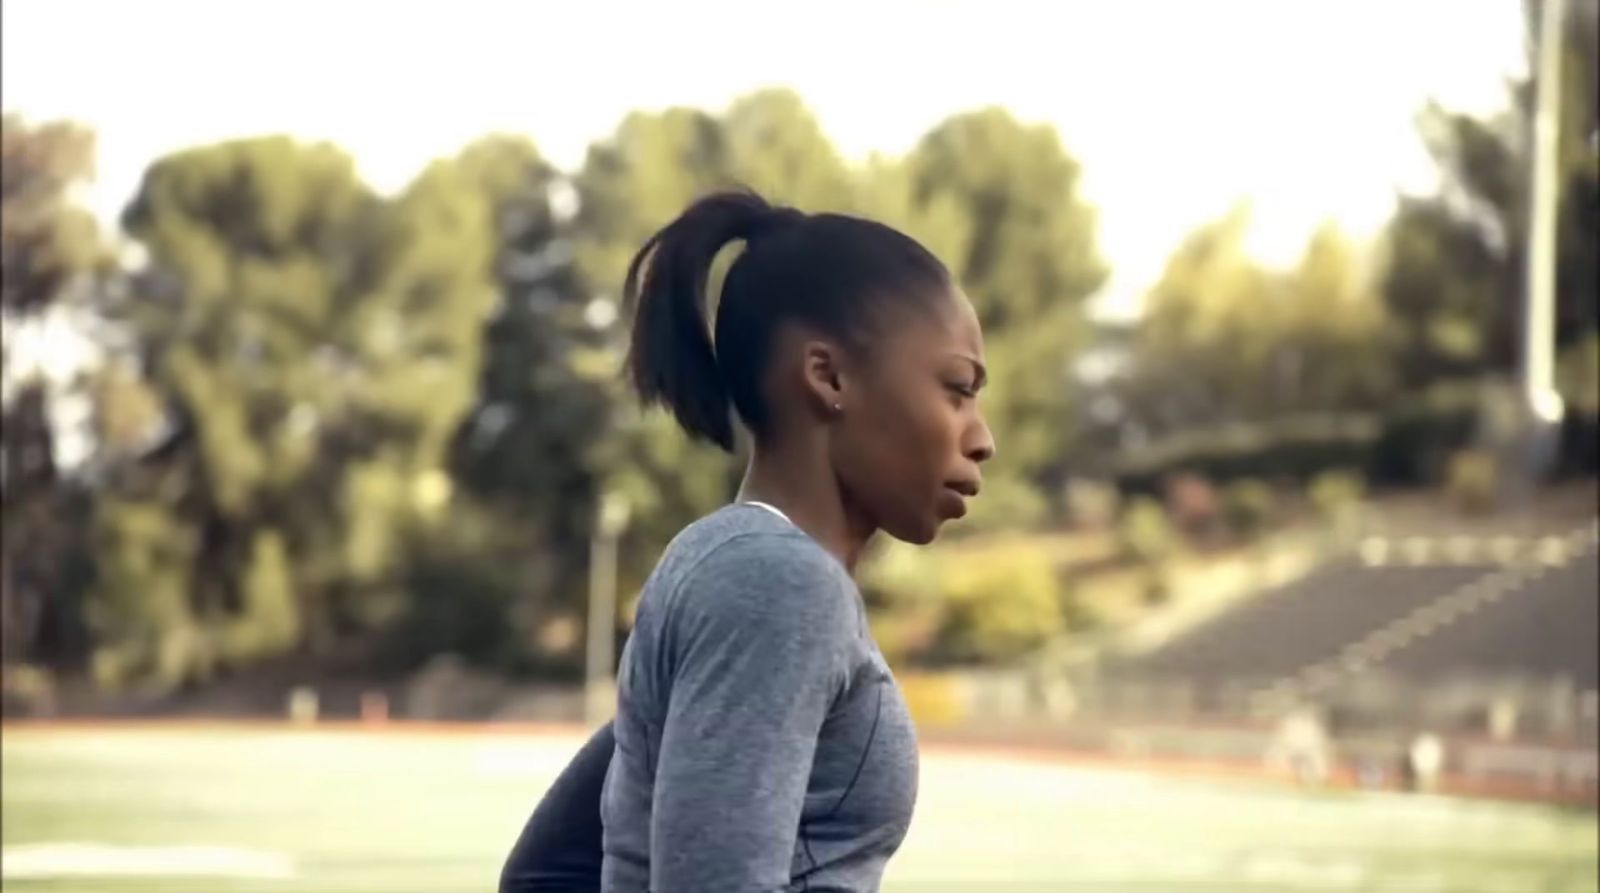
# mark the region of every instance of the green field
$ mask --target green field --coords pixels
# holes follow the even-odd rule
[[[578,744],[577,738],[505,734],[304,732],[233,729],[8,729],[3,735],[3,882],[7,893],[50,890],[116,893],[263,891],[282,893],[448,893],[492,890],[503,855],[548,781]],[[925,755],[916,825],[884,884],[889,893],[976,893],[980,891],[1390,891],[1412,893],[1560,893],[1597,890],[1596,816],[1539,807],[1383,794],[1304,794],[1265,785],[1211,782],[929,751]]]

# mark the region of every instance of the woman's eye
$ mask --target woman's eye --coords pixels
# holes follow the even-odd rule
[[[965,398],[972,399],[976,398],[976,390],[973,386],[962,384],[948,384],[948,389],[954,393]]]

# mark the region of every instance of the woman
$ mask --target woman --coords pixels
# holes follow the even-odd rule
[[[975,402],[986,378],[978,317],[943,265],[917,242],[886,226],[857,218],[774,207],[749,193],[721,193],[700,200],[647,242],[630,265],[625,292],[637,307],[627,371],[642,400],[666,406],[690,435],[734,449],[734,414],[752,437],[752,457],[736,502],[688,526],[669,546],[644,588],[618,673],[618,717],[580,753],[541,811],[585,813],[595,779],[603,776],[601,889],[617,892],[876,891],[885,866],[909,827],[917,786],[916,738],[904,701],[873,639],[851,573],[876,531],[919,545],[931,541],[945,522],[963,516],[995,446]],[[704,294],[714,257],[734,241],[745,246],[726,274],[714,326],[708,325]],[[608,770],[600,774],[598,755],[611,735],[615,742]]]

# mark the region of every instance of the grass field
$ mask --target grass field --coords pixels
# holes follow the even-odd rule
[[[44,729],[9,726],[3,734],[3,881],[6,892],[163,893],[270,891],[277,893],[450,893],[493,890],[500,863],[530,808],[580,741],[570,735],[357,732],[178,727]],[[1541,807],[1385,794],[1309,794],[1237,781],[1223,783],[930,750],[924,753],[918,814],[910,837],[885,878],[888,893],[958,893],[1040,891],[1295,893],[1302,891],[1389,891],[1411,893],[1574,893],[1597,890],[1596,816]]]

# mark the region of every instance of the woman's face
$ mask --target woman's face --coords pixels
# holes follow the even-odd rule
[[[964,516],[967,500],[977,495],[981,478],[979,465],[994,455],[995,443],[978,407],[978,394],[986,382],[981,326],[968,299],[953,291],[936,311],[897,314],[898,326],[886,327],[852,371],[831,442],[831,460],[842,485],[847,507],[895,538],[920,545],[931,541],[944,522]]]

